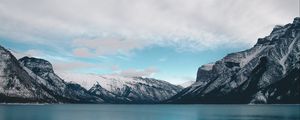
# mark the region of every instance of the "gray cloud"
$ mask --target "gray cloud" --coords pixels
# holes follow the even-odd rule
[[[78,61],[67,61],[69,62],[63,61],[53,61],[53,66],[54,70],[58,73],[63,72],[69,72],[75,70],[90,69],[92,68],[97,69],[103,69],[103,66],[97,64],[89,63]]]
[[[35,44],[66,45],[73,43],[74,47],[73,54],[81,56],[100,55],[125,53],[151,45],[173,46],[181,50],[193,50],[214,49],[221,46],[227,45],[231,47],[239,45],[249,46],[256,42],[256,38],[266,36],[275,24],[284,24],[292,21],[293,17],[298,15],[298,0],[253,0],[249,1],[241,0],[175,0],[98,0],[48,0],[2,0],[0,3],[0,36],[9,38],[23,42],[31,42]]]
[[[113,39],[78,39],[74,40],[72,44],[75,48],[73,51],[74,54],[78,56],[93,56],[102,55],[121,54],[126,55],[130,53],[130,51],[134,50],[135,49],[141,49],[148,45],[149,42],[141,40],[131,39],[111,38]]]

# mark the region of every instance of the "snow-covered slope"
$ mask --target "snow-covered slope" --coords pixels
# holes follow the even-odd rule
[[[257,43],[250,49],[243,51],[229,54],[222,59],[212,64],[204,65],[198,69],[197,82],[183,90],[175,96],[170,99],[169,102],[174,103],[300,103],[299,86],[299,78],[300,74],[297,65],[300,61],[300,18],[295,18],[293,23],[282,26],[278,26],[274,28],[270,35],[263,38],[258,39]],[[285,87],[292,90],[284,92],[283,91]],[[291,84],[292,83],[298,83],[291,86],[282,86]],[[279,96],[276,100],[272,99],[275,95]],[[280,89],[281,91],[275,91]]]
[[[76,73],[60,72],[56,74],[59,76],[67,82],[72,82],[80,84],[81,86],[88,90],[94,86],[94,84],[96,84],[101,78],[101,76],[96,74],[88,74]]]
[[[179,85],[180,86],[184,88],[188,87],[194,83],[196,82],[194,81],[188,81],[186,82],[185,82]]]
[[[79,75],[73,74],[70,79],[70,75],[62,74],[69,82],[66,82],[56,74],[53,70],[52,64],[46,60],[32,57],[24,57],[18,60],[7,50],[0,46],[0,102],[26,102],[61,103],[155,103],[169,98],[181,90],[182,88],[171,84],[167,82],[148,78],[136,77],[124,77],[116,75],[95,75],[91,74]]]
[[[0,45],[0,103],[30,103],[34,102],[45,103],[100,103],[104,102],[102,99],[93,95],[79,85],[72,83],[66,83],[54,73],[51,63],[45,60],[41,59],[25,57],[21,58],[19,61],[7,50]]]
[[[153,103],[168,99],[169,98],[174,95],[182,89],[181,87],[174,85],[171,84],[167,82],[150,78],[134,77],[126,77],[119,75],[107,75],[85,74],[78,74],[62,73],[59,75],[66,80],[76,82],[88,89],[90,89],[89,91],[94,93],[105,94],[109,94],[110,97],[112,94],[122,99],[120,102],[137,103]],[[108,92],[103,93],[104,89],[108,91]]]
[[[99,103],[104,102],[103,100],[90,94],[88,91],[79,85],[75,83],[68,83],[66,82],[54,73],[53,68],[51,63],[43,59],[36,58],[32,57],[24,57],[20,59],[19,58],[19,62],[23,67],[25,69],[33,75],[38,80],[42,82],[38,82],[47,88],[49,93],[53,96],[60,102],[83,103]]]
[[[23,66],[21,66],[15,57],[7,50],[1,46],[0,47],[0,102],[58,102],[55,98],[54,96],[50,95],[41,83],[45,81],[37,77],[32,73],[23,69]]]

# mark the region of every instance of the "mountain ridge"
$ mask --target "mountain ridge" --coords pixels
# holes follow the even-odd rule
[[[91,92],[93,93],[104,94],[110,94],[110,99],[112,96],[119,97],[117,98],[122,100],[116,103],[157,103],[170,97],[180,91],[182,88],[162,80],[158,80],[153,78],[137,77],[128,77],[115,74],[102,75],[92,74],[87,75],[83,76],[82,75],[64,74],[59,74],[68,81],[76,80],[73,82],[76,82],[82,85]],[[106,92],[102,90],[105,88]],[[100,91],[98,90],[96,89],[100,89]]]
[[[88,80],[93,84],[88,84],[72,82],[67,82],[54,72],[51,62],[46,60],[32,57],[24,57],[17,60],[11,52],[0,45],[0,103],[108,103],[119,104],[172,103],[192,104],[196,103],[207,104],[300,104],[300,18],[296,17],[293,22],[282,26],[275,26],[270,35],[263,38],[259,38],[253,47],[243,51],[228,54],[223,58],[215,62],[203,65],[198,69],[196,81],[191,85],[185,88],[173,85],[165,81],[141,77],[128,77],[113,75],[96,75],[89,78],[82,78],[82,82]]]
[[[52,64],[48,61],[43,59],[32,57],[26,56],[18,60],[7,50],[4,47],[0,46],[0,56],[1,54],[0,63],[0,103],[17,103],[15,102],[27,103],[37,102],[38,103],[134,103],[157,103],[162,100],[166,99],[180,90],[179,87],[163,81],[154,79],[144,78],[138,77],[132,78],[132,82],[127,84],[125,87],[127,89],[118,88],[115,90],[120,89],[117,91],[112,91],[106,90],[109,88],[104,88],[98,83],[96,83],[89,89],[84,88],[79,84],[75,82],[67,82],[55,73],[53,69]],[[119,79],[114,81],[117,82],[122,83],[126,81],[125,79]],[[128,94],[125,96],[122,94],[118,94],[118,92]],[[173,91],[169,92],[169,86]],[[116,79],[116,77],[111,77],[112,80]],[[164,86],[166,88],[158,87],[160,86]],[[110,84],[110,86],[114,86],[114,84]],[[150,83],[153,83],[150,87]]]
[[[239,52],[229,54],[222,59],[212,64],[202,66],[198,69],[197,80],[194,84],[178,93],[178,94],[166,101],[168,103],[237,103],[241,104],[254,103],[300,103],[299,88],[299,84],[294,86],[296,90],[294,90],[293,95],[285,95],[288,93],[283,93],[279,94],[278,100],[271,100],[272,96],[265,89],[278,82],[288,83],[290,82],[299,83],[299,69],[296,64],[299,63],[300,40],[300,18],[296,17],[293,22],[283,26],[276,26],[270,34],[264,38],[259,38],[256,44],[252,48]],[[296,81],[291,81],[285,80],[286,76],[292,76],[288,78]],[[279,99],[288,99],[283,102]],[[285,98],[282,96],[289,96]],[[281,86],[282,89],[285,88]]]

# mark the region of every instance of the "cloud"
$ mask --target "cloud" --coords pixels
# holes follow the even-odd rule
[[[118,65],[113,65],[110,67],[112,71],[119,71],[120,69]]]
[[[117,74],[128,77],[150,77],[156,73],[160,72],[155,68],[147,68],[143,70],[131,69],[129,69],[123,70],[117,73]]]
[[[74,54],[78,56],[88,56],[107,55],[120,54],[125,55],[130,54],[130,52],[136,49],[142,49],[149,42],[145,41],[132,39],[124,38],[123,39],[119,38],[105,39],[101,39],[97,38],[99,39],[78,39],[74,40],[72,44],[75,48],[73,51]]]
[[[73,50],[73,54],[76,56],[83,57],[90,57],[94,56],[90,51],[89,49],[85,48],[77,48]]]
[[[90,0],[86,1],[76,0],[58,0],[44,1],[28,0],[24,1],[20,0],[4,0],[0,2],[0,36],[23,42],[31,42],[34,44],[44,44],[65,46],[73,43],[74,47],[71,51],[76,55],[83,57],[94,55],[126,54],[138,49],[153,45],[171,46],[179,50],[198,50],[215,49],[219,47],[246,46],[253,45],[258,37],[262,37],[268,34],[275,24],[284,24],[292,21],[293,17],[298,16],[298,0],[253,0],[249,1],[239,0],[228,0],[224,1],[218,0],[180,0],[176,1],[172,0],[132,0],[128,1],[122,0]]]
[[[9,49],[12,54],[18,59],[23,58],[21,57],[28,56],[32,57],[41,58],[50,61],[53,66],[54,70],[56,73],[65,72],[75,72],[79,70],[97,69],[99,70],[104,69],[108,66],[104,66],[99,64],[86,62],[87,61],[82,61],[71,59],[66,58],[57,56],[54,56],[48,55],[41,51],[32,49],[22,52]],[[115,68],[116,70],[118,66],[113,66],[112,69]],[[89,72],[88,70],[87,72]]]
[[[85,70],[90,69],[94,68],[92,69],[102,69],[103,67],[103,66],[96,64],[84,62],[78,61],[67,61],[69,62],[63,61],[54,61],[52,62],[54,70],[55,71],[58,73],[61,72],[68,72],[73,71],[73,72],[77,70],[81,70],[83,69]]]

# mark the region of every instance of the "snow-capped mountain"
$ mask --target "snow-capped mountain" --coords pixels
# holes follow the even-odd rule
[[[72,83],[66,83],[54,73],[52,66],[48,61],[41,59],[25,57],[21,58],[19,61],[6,49],[0,46],[0,100],[1,103],[13,103],[17,102],[28,103],[34,102],[45,103],[100,103],[104,102],[102,99],[93,95],[79,85]]]
[[[59,102],[70,102],[81,103],[79,102],[86,103],[95,103],[104,102],[103,100],[90,94],[88,91],[79,85],[75,83],[68,83],[66,82],[54,73],[53,68],[51,63],[43,59],[41,59],[30,57],[24,57],[20,59],[19,58],[19,62],[27,72],[32,74],[34,77],[40,81],[39,83],[46,87],[51,95],[55,97]]]
[[[19,64],[19,63],[15,57],[7,50],[1,46],[0,47],[0,102],[58,102],[55,98],[55,97],[50,94],[49,93],[47,88],[41,84],[40,83],[44,81],[43,80],[34,74],[25,70],[23,66]]]
[[[295,18],[293,22],[284,26],[276,26],[268,37],[258,39],[257,43],[251,48],[247,50],[229,54],[219,61],[201,66],[198,70],[196,82],[189,85],[185,88],[174,85],[167,82],[151,78],[135,77],[127,77],[116,74],[112,75],[78,74],[68,74],[60,73],[57,75],[53,70],[51,63],[45,60],[31,57],[24,57],[18,60],[6,49],[0,45],[0,103],[7,103],[23,102],[30,103],[34,102],[45,103],[157,103],[163,101],[170,103],[296,103],[300,104],[300,18]]]
[[[17,102],[31,102],[54,103],[156,103],[169,98],[179,92],[182,88],[171,84],[167,82],[148,78],[136,77],[123,77],[116,75],[104,75],[100,76],[91,74],[75,76],[70,80],[67,76],[63,76],[67,79],[75,82],[66,82],[55,73],[51,63],[45,60],[32,57],[24,57],[18,60],[7,50],[0,46],[0,102],[8,102],[12,103]],[[83,84],[83,87],[77,83]]]
[[[120,103],[155,103],[169,98],[174,95],[182,89],[181,87],[171,84],[165,81],[153,79],[154,78],[132,77],[127,77],[119,75],[105,75],[87,74],[83,75],[77,74],[64,73],[66,74],[60,74],[64,79],[76,82],[80,84],[93,93],[99,96],[107,95],[107,97],[102,99],[112,98],[111,96],[117,98],[116,100],[111,102]]]
[[[300,83],[299,78],[300,74],[299,70],[300,58],[300,18],[295,18],[292,23],[282,26],[276,26],[273,30],[270,35],[263,38],[258,39],[257,43],[250,49],[243,51],[229,54],[222,59],[213,63],[201,66],[198,71],[197,82],[186,88],[167,101],[173,103],[300,103]]]

